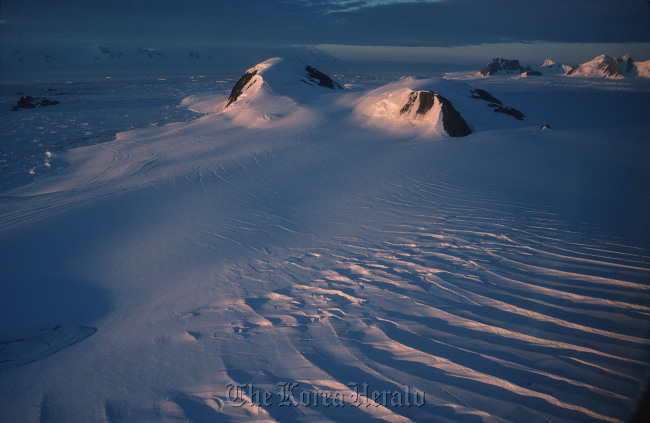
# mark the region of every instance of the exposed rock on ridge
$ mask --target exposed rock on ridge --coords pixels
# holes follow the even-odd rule
[[[425,79],[403,78],[398,81],[384,85],[361,96],[354,106],[352,119],[373,127],[410,134],[463,137],[485,128],[500,127],[514,127],[516,120],[524,120],[524,114],[513,108],[505,106],[501,101],[483,89],[471,88],[466,84],[437,78]],[[272,58],[247,70],[234,85],[226,102],[220,103],[218,107],[238,122],[254,126],[274,122],[278,124],[290,116],[301,120],[308,116],[316,116],[318,112],[310,107],[315,100],[333,98],[326,91],[337,91],[342,88],[328,76],[312,67],[298,61],[279,58]],[[509,116],[504,118],[494,113]]]
[[[520,74],[525,72],[531,75],[541,75],[541,73],[531,73],[533,72],[530,66],[524,67],[520,64],[518,60],[512,60],[500,58],[494,58],[484,67],[480,70],[480,74],[485,77],[495,74],[499,72],[503,72],[513,74]]]
[[[320,86],[332,89],[343,89],[340,85],[332,80],[329,76],[308,65],[304,68],[309,76],[310,83],[315,83]],[[303,80],[306,84],[313,85],[308,82]]]
[[[459,112],[455,109],[450,101],[444,97],[431,91],[422,90],[410,92],[408,102],[400,110],[401,115],[409,113],[414,106],[418,106],[414,114],[424,116],[432,110],[437,102],[441,108],[440,112],[442,116],[442,120],[444,131],[451,137],[463,137],[472,133],[471,129]]]
[[[246,72],[242,75],[236,83],[231,91],[231,93],[227,100],[226,107],[233,103],[240,97],[244,90],[244,89],[251,80],[257,73],[257,69],[253,69]]]
[[[246,71],[235,84],[226,103],[226,108],[234,103],[245,94],[248,95],[258,91],[264,85],[263,91],[271,91],[277,94],[289,97],[295,100],[309,98],[316,94],[309,89],[305,90],[301,88],[305,86],[316,87],[321,87],[334,90],[343,89],[340,85],[327,75],[312,66],[306,65],[300,61],[280,58],[271,58]]]
[[[471,94],[470,98],[479,99],[488,102],[488,107],[493,108],[495,112],[504,114],[515,118],[522,121],[525,116],[523,113],[516,109],[509,107],[504,107],[502,102],[483,89],[476,89],[471,91],[472,95]]]
[[[610,57],[605,55],[601,55],[588,62],[573,66],[565,75],[570,76],[595,77],[616,78],[623,78],[629,76],[646,76],[644,72],[640,72],[639,65],[642,68],[646,67],[648,62],[636,62],[628,55],[621,57]]]

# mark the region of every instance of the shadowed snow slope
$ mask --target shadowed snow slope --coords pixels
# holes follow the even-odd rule
[[[69,165],[36,182],[0,194],[0,422],[8,422],[341,421],[440,422],[620,422],[626,420],[648,375],[650,295],[650,252],[629,234],[648,240],[648,170],[647,121],[634,114],[650,106],[648,90],[619,91],[591,86],[540,85],[546,80],[487,81],[483,91],[457,81],[403,79],[376,89],[333,90],[286,78],[265,62],[245,85],[240,97],[224,110],[229,92],[187,99],[184,104],[211,112],[193,121],[123,132],[113,141],[59,153]],[[449,101],[474,132],[462,138],[446,138],[442,114],[444,100]],[[524,121],[494,110],[525,110]],[[539,123],[550,123],[554,130],[539,131]],[[427,92],[423,103],[409,100]]]

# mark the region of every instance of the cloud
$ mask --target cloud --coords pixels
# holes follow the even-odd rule
[[[314,6],[325,10],[329,13],[342,13],[360,10],[365,8],[397,4],[412,3],[434,3],[446,0],[421,0],[417,1],[411,0],[294,0],[294,2],[300,2],[303,4],[310,6]]]
[[[382,5],[341,14],[343,21],[338,24],[343,30],[337,42],[343,45],[346,37],[368,45],[439,46],[449,46],[488,43],[532,41],[569,42],[650,42],[650,8],[645,0],[628,0],[624,2],[616,0],[490,0],[448,0],[443,2],[427,3],[416,2]]]
[[[63,43],[125,44],[163,48],[170,45],[203,46],[218,45],[241,49],[245,46],[314,45],[324,44],[382,46],[421,46],[442,47],[515,42],[563,42],[610,43],[650,42],[650,8],[646,0],[425,0],[417,1],[395,0],[281,0],[276,1],[260,0],[182,0],[65,0],[3,0],[0,4],[3,43],[33,43],[45,40]]]

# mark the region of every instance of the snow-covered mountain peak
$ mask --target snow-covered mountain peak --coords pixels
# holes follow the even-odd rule
[[[309,87],[333,89],[342,89],[342,87],[328,76],[315,68],[297,60],[276,57],[267,60],[247,70],[236,83],[226,103],[226,108],[243,97],[252,97],[261,90],[297,99],[314,96],[313,92]]]
[[[546,59],[542,64],[541,66],[542,68],[547,67],[552,67],[557,64],[556,63],[556,62],[550,59]]]
[[[540,66],[539,69],[543,74],[560,75],[566,74],[572,67],[564,64],[558,63],[550,59],[546,59]]]
[[[183,104],[195,112],[204,113],[224,113],[235,124],[246,127],[253,127],[273,125],[287,125],[313,123],[319,120],[318,116],[308,104],[318,100],[322,95],[342,90],[341,86],[331,78],[317,69],[298,60],[275,57],[260,63],[248,69],[235,83],[227,99],[211,95],[205,96],[191,96],[183,100]]]
[[[370,126],[403,133],[411,128],[416,132],[428,136],[432,134],[453,137],[462,137],[483,129],[516,125],[518,120],[523,120],[524,115],[517,110],[503,105],[503,103],[482,89],[474,89],[463,83],[435,78],[425,79],[405,78],[376,89],[364,96],[354,109],[358,119]]]
[[[442,129],[451,137],[462,137],[471,134],[471,130],[466,122],[459,112],[455,109],[449,100],[441,95],[429,90],[416,90],[409,93],[408,100],[400,110],[400,115],[406,117],[411,120],[425,119],[429,120],[432,124],[439,127],[442,123]]]
[[[635,62],[629,54],[619,57],[602,54],[587,62],[575,66],[566,73],[567,76],[588,77],[621,78],[632,76],[650,76],[646,71],[648,68],[648,62]]]

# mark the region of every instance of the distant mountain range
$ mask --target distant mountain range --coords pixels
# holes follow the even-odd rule
[[[109,62],[143,60],[207,60],[211,61],[215,58],[210,55],[201,54],[194,51],[182,51],[164,52],[159,49],[135,47],[137,48],[121,49],[101,45],[87,50],[72,52],[49,53],[27,51],[15,49],[10,51],[4,59],[5,64],[9,65],[22,64],[27,65],[50,64],[59,64],[80,61],[104,61]]]
[[[0,75],[6,80],[67,80],[77,78],[92,78],[110,76],[128,76],[184,74],[198,72],[205,74],[213,72],[224,74],[234,74],[251,62],[251,57],[269,57],[268,47],[262,46],[250,46],[245,49],[240,49],[225,45],[207,46],[168,46],[164,48],[151,48],[150,46],[94,44],[82,46],[76,49],[62,49],[56,45],[44,45],[29,47],[8,47],[0,50]],[[338,61],[327,53],[316,49],[280,46],[272,51],[278,55],[295,57],[316,64],[324,62],[330,63]]]
[[[578,65],[570,66],[563,64],[557,64],[553,61],[549,59],[545,60],[539,68],[535,70],[528,66],[524,67],[517,60],[498,58],[494,58],[484,67],[479,72],[482,76],[487,77],[500,73],[511,74],[515,74],[523,76],[532,76],[543,75],[544,73],[559,74],[575,77],[600,78],[616,78],[639,77],[650,78],[650,61],[636,62],[629,54],[621,57],[611,57],[603,54],[587,62]]]
[[[518,60],[512,60],[500,58],[494,58],[484,67],[480,70],[480,74],[485,77],[499,73],[537,75],[541,75],[541,73],[530,68],[530,66],[523,67]]]
[[[218,50],[200,51],[177,48],[162,49],[138,47],[119,47],[103,45],[95,45],[75,51],[42,48],[38,50],[14,49],[6,49],[2,52],[1,61],[4,74],[20,74],[24,71],[37,70],[48,72],[57,69],[66,71],[73,69],[80,72],[99,69],[105,72],[126,70],[173,68],[193,68],[202,67],[209,70],[216,65],[238,68],[237,62],[240,58],[236,55]],[[628,54],[622,57],[608,56],[603,54],[587,62],[575,65],[558,64],[548,58],[539,67],[532,67],[515,59],[494,58],[478,71],[483,78],[501,74],[523,76],[538,76],[546,74],[563,75],[571,77],[598,78],[622,78],[637,77],[650,78],[650,61],[636,61]],[[306,49],[302,56],[313,62],[319,54]]]

